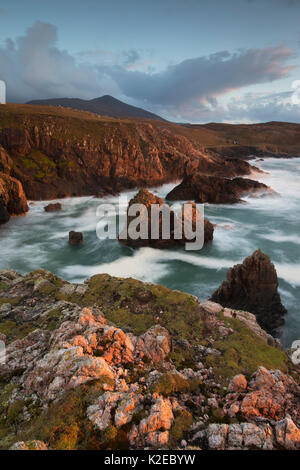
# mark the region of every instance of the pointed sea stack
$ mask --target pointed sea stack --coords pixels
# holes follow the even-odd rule
[[[263,329],[272,334],[284,323],[283,315],[287,312],[281,301],[278,291],[278,280],[275,267],[268,256],[259,249],[250,256],[245,259],[242,264],[238,264],[228,270],[227,274],[227,278],[217,290],[212,295],[211,300],[219,303],[225,307],[241,310],[245,310],[251,312],[256,315],[258,322]]]

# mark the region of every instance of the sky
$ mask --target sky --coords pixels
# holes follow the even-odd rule
[[[142,107],[173,121],[198,123],[213,122],[251,123],[275,120],[280,121],[300,122],[300,0],[50,0],[0,0],[0,78],[6,82],[8,102],[26,102],[33,99],[68,97],[90,99],[109,94],[130,104]]]

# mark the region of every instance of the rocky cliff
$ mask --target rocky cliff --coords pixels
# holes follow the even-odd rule
[[[9,176],[4,173],[0,172],[0,224],[7,222],[9,220],[11,215],[17,215],[24,214],[28,211],[28,207],[26,197],[21,184],[18,180]]]
[[[268,256],[264,254],[261,250],[257,250],[250,256],[245,259],[242,264],[238,264],[228,270],[226,281],[216,290],[212,296],[212,300],[218,302],[227,307],[251,311],[256,315],[258,322],[266,331],[273,332],[284,323],[284,315],[286,311],[285,307],[282,305],[280,295],[278,292],[278,280],[275,267]]]
[[[139,449],[143,448],[244,449],[300,449],[299,367],[292,364],[278,342],[259,327],[253,314],[230,309],[209,301],[200,302],[193,296],[148,283],[99,275],[90,278],[83,284],[71,284],[42,269],[23,276],[13,271],[0,271],[0,339],[6,343],[6,363],[0,366],[0,449]]]
[[[232,176],[248,174],[252,168],[247,162],[212,155],[204,150],[202,145],[191,139],[185,128],[177,125],[157,121],[104,118],[90,113],[46,106],[8,105],[0,109],[0,144],[8,156],[10,162],[7,169],[11,175],[20,180],[29,199],[48,199],[67,196],[112,193],[125,188],[157,184],[183,177],[197,170],[207,174],[218,174]]]

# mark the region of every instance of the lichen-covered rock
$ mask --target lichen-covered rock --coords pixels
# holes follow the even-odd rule
[[[245,312],[228,309],[211,302],[200,302],[190,295],[134,280],[113,278],[107,275],[95,276],[83,284],[66,283],[46,270],[38,270],[23,276],[11,270],[0,271],[0,304],[3,310],[0,320],[0,339],[6,343],[6,362],[0,365],[0,414],[6,418],[1,425],[0,448],[10,448],[18,438],[18,443],[42,439],[49,449],[166,448],[191,448],[260,449],[297,448],[300,422],[299,397],[299,386],[290,373],[297,379],[298,366],[291,363],[283,350],[271,345],[267,334],[258,326],[254,316]],[[225,424],[234,420],[235,424]]]
[[[229,425],[225,424],[212,424],[208,426],[207,433],[207,438],[208,448],[212,450],[239,449],[260,449],[269,450],[273,449],[272,429],[267,425],[262,425],[258,426],[250,423],[243,423],[241,424],[233,424]]]
[[[87,409],[87,415],[89,419],[99,430],[103,431],[113,424],[120,427],[131,422],[133,415],[140,411],[142,408],[143,396],[134,391],[122,393],[118,392],[111,392],[107,391],[96,400],[96,402]]]
[[[300,404],[298,396],[300,391],[299,386],[291,376],[284,374],[280,370],[271,371],[260,366],[253,376],[247,388],[239,394],[229,393],[224,406],[224,410],[231,416],[242,415],[243,419],[253,420],[261,418],[278,421],[283,419],[288,413],[296,422],[300,423]],[[236,390],[230,390],[230,392],[239,392]]]
[[[138,356],[142,357],[144,356],[152,361],[156,363],[162,363],[169,354],[171,350],[171,340],[169,332],[164,328],[159,325],[156,325],[148,330],[145,334],[139,337],[135,342],[135,352]]]
[[[297,427],[290,417],[287,417],[281,421],[277,422],[275,427],[276,437],[278,444],[284,448],[288,450],[300,450],[300,428]]]
[[[167,445],[169,438],[169,431],[172,425],[174,418],[172,407],[169,399],[163,399],[162,397],[158,397],[153,405],[152,405],[149,416],[141,421],[138,426],[134,425],[129,435],[129,442],[134,447],[144,447],[142,446],[158,447]]]
[[[37,450],[39,451],[44,450],[48,450],[48,448],[46,444],[42,441],[36,440],[32,440],[34,441],[28,441],[24,442],[24,441],[17,442],[9,449],[12,450]]]
[[[231,381],[228,387],[228,391],[233,392],[242,392],[246,390],[247,386],[247,381],[244,375],[242,374],[238,374],[240,375],[236,375]]]

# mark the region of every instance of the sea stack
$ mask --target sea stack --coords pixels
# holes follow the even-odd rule
[[[226,279],[218,289],[212,295],[211,300],[219,303],[225,307],[241,310],[245,310],[251,312],[256,315],[257,320],[261,327],[271,334],[275,333],[277,328],[281,326],[284,322],[283,316],[287,312],[281,301],[280,295],[278,292],[278,280],[275,267],[268,256],[259,249],[250,256],[245,259],[242,264],[238,264],[228,270]]]
[[[138,247],[149,246],[155,248],[169,248],[178,246],[182,246],[192,241],[185,238],[184,236],[180,239],[176,239],[175,234],[175,217],[182,225],[184,224],[183,213],[181,213],[181,220],[174,212],[163,200],[145,189],[141,189],[130,201],[128,206],[127,213],[133,204],[141,204],[144,208],[140,216],[148,228],[149,237],[145,239],[140,238],[136,239],[132,239],[128,234],[124,239],[124,230],[120,233],[119,241],[127,246]],[[166,239],[162,238],[162,216],[159,217],[158,238],[151,238],[151,206],[156,205],[170,215],[170,238]],[[188,207],[185,212],[185,217],[190,220],[192,229],[195,230],[196,224],[196,219],[202,218],[202,214],[197,208],[195,202],[190,202]],[[207,243],[213,240],[214,227],[206,218],[204,221],[204,243]],[[127,222],[127,229],[132,221],[135,217],[128,215]]]

